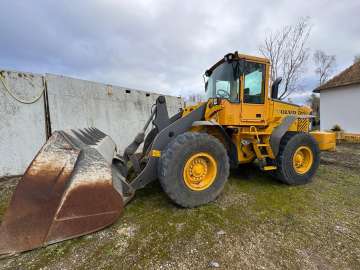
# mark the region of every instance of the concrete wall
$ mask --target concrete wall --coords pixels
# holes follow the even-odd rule
[[[360,108],[359,104],[360,96],[360,85],[353,85],[351,86],[340,87],[336,88],[327,90],[321,90],[320,95],[320,104],[321,130],[328,130],[332,128],[337,123],[341,128],[347,132],[354,133],[360,133]]]
[[[142,91],[126,88],[108,85],[66,77],[46,74],[46,78],[48,87],[48,96],[50,111],[50,118],[52,130],[71,129],[76,128],[95,127],[112,137],[118,146],[119,151],[123,150],[132,141],[134,137],[143,127],[146,121],[150,115],[151,107],[155,102],[158,95]],[[170,116],[177,113],[182,106],[182,99],[176,97],[166,96]]]
[[[32,104],[23,104],[15,100],[6,92],[2,83],[0,81],[0,152],[1,156],[0,163],[0,176],[18,175],[22,174],[33,158],[46,140],[44,110],[44,102],[43,98]],[[27,100],[31,100],[40,94],[43,88],[42,76],[37,74],[12,72],[8,71],[1,72],[8,88],[15,94],[21,98]]]
[[[61,76],[46,74],[45,78],[47,83],[51,130],[55,130],[77,128],[96,127],[108,134],[113,138],[121,151],[128,144],[143,126],[150,114],[151,107],[159,95],[142,91],[108,85]],[[46,140],[46,131],[44,101],[43,97],[33,104],[22,104],[11,97],[5,90],[0,81],[0,177],[23,174],[25,170]],[[43,88],[42,75],[25,73],[2,71],[7,85],[16,94],[22,98],[29,100],[38,95]],[[170,115],[177,113],[184,103],[181,98],[166,96]]]

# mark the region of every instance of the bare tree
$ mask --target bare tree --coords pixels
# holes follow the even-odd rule
[[[313,60],[316,66],[315,73],[318,75],[319,79],[319,85],[321,85],[325,83],[333,73],[334,72],[334,68],[336,64],[336,59],[335,55],[328,55],[324,52],[321,50],[316,50],[313,56]]]
[[[259,47],[260,53],[271,61],[271,80],[273,81],[280,75],[283,79],[283,91],[279,98],[280,99],[286,98],[298,88],[298,82],[305,69],[305,65],[308,59],[309,54],[309,50],[306,46],[307,41],[311,31],[311,27],[308,16],[305,18],[300,18],[297,23],[283,27],[283,28],[274,32],[270,32],[266,37],[264,43]]]
[[[320,123],[320,98],[318,94],[312,93],[311,96],[308,97],[306,101],[309,106],[311,107],[314,118],[312,119],[312,123],[314,126],[318,126]]]
[[[311,108],[315,116],[320,116],[320,100],[319,96],[313,93],[308,97],[306,101],[307,103]]]
[[[360,54],[356,55],[355,54],[353,62],[355,63],[360,62]]]

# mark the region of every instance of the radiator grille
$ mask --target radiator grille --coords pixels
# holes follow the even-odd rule
[[[301,132],[308,132],[309,130],[309,118],[300,118],[297,120],[298,122],[297,130]]]

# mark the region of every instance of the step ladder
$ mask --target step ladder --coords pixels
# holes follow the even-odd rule
[[[256,136],[256,140],[253,141],[253,144],[254,150],[260,162],[260,168],[265,171],[276,170],[277,166],[272,165],[268,165],[267,162],[266,158],[272,158],[273,154],[272,149],[269,143],[266,143],[262,142],[258,132],[255,126],[251,126],[250,129],[250,133]]]

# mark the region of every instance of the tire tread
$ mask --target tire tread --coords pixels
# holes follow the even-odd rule
[[[229,159],[225,149],[222,143],[216,138],[206,133],[192,132],[185,132],[174,139],[169,143],[166,149],[162,155],[160,159],[159,174],[159,180],[162,187],[164,191],[170,198],[173,201],[177,204],[183,207],[191,208],[200,205],[190,200],[186,201],[178,196],[178,194],[175,189],[172,188],[172,184],[167,177],[174,168],[172,167],[172,163],[177,156],[180,151],[181,151],[191,143],[195,142],[197,145],[200,142],[210,142],[214,144],[216,148],[224,154],[224,175],[225,181],[228,179],[230,170]],[[215,199],[221,193],[223,186],[222,188],[216,191],[216,194],[212,194],[211,198],[204,200],[207,201],[211,201]]]

